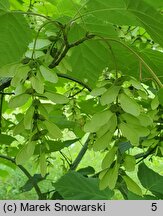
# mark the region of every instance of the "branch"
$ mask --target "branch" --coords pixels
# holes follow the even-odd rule
[[[154,148],[150,148],[144,153],[140,153],[134,156],[136,160],[139,159],[141,159],[135,164],[138,164],[150,155],[154,152],[157,147],[156,145]]]
[[[86,34],[86,36],[75,42],[70,44],[66,43],[65,46],[65,47],[59,58],[56,60],[56,59],[52,61],[52,62],[49,66],[49,68],[53,68],[57,66],[58,64],[59,66],[59,64],[66,55],[70,48],[77,46],[83,43],[88,40],[92,39],[94,36],[95,35],[92,35]]]
[[[39,200],[40,200],[44,199],[43,195],[38,185],[34,182],[30,173],[21,165],[17,165],[15,161],[15,159],[9,157],[4,155],[0,155],[0,158],[2,158],[11,162],[17,166],[18,166],[21,171],[26,175],[31,182],[39,198]]]
[[[72,98],[81,93],[85,88],[84,86],[83,88],[78,91],[72,95],[69,96],[69,98]]]
[[[70,75],[67,74],[57,73],[58,77],[64,78],[75,82],[79,84],[85,88],[89,91],[93,91],[92,90],[88,85],[83,82],[82,81],[70,76]]]
[[[88,137],[83,146],[76,158],[72,164],[70,168],[70,170],[75,170],[81,161],[86,152],[88,148],[88,144],[90,140],[90,138]]]

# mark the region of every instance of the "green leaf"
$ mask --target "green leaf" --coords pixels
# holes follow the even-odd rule
[[[114,167],[108,169],[108,170],[105,175],[104,175],[100,181],[100,186],[99,184],[100,190],[106,189],[104,188],[109,187],[109,189],[113,190],[115,187],[118,177],[119,164],[116,163],[114,166]]]
[[[10,64],[4,65],[0,68],[0,76],[3,77],[8,77],[6,78],[10,77],[12,77],[17,73],[17,69],[18,71],[20,67],[21,67],[23,66],[19,63],[14,63]]]
[[[163,63],[161,59],[163,58],[163,53],[157,50],[149,49],[144,49],[143,51],[141,50],[140,49],[138,53],[148,65],[154,72],[159,78],[163,83],[162,71],[161,68],[163,67]],[[147,77],[152,77],[146,69],[144,75],[145,77],[149,76]]]
[[[134,132],[135,130],[135,133],[137,133],[139,137],[145,137],[149,135],[150,134],[150,130],[146,127],[144,127],[140,125],[135,125],[129,124],[128,123],[129,127],[131,127]]]
[[[53,102],[57,104],[65,104],[69,102],[69,99],[63,95],[56,93],[45,92],[44,95],[46,97]]]
[[[159,12],[153,7],[144,0],[138,0],[133,2],[133,0],[123,0],[125,1],[119,0],[116,1],[112,0],[109,1],[105,0],[101,1],[95,0],[90,0],[89,2],[88,0],[86,12],[84,11],[82,12],[86,15],[91,13],[92,15],[96,17],[96,19],[100,19],[101,21],[106,20],[110,23],[113,23],[119,25],[125,25],[140,26],[144,27],[152,38],[158,43],[162,46],[163,44],[162,40],[163,32],[163,18]]]
[[[57,83],[58,82],[58,78],[55,72],[51,70],[50,69],[45,67],[46,66],[41,65],[40,67],[40,71],[45,80],[53,83]]]
[[[109,130],[108,132],[104,134],[104,135],[99,138],[97,138],[97,139],[93,145],[93,149],[94,151],[98,151],[103,150],[108,147],[111,142],[111,140],[113,135]]]
[[[138,79],[139,79],[139,69],[138,71],[139,65],[139,61],[136,60],[137,58],[135,54],[134,54],[126,48],[123,46],[118,43],[110,42],[111,45],[115,56],[116,56],[116,61],[118,68],[120,68],[124,75],[132,76]],[[150,48],[140,49],[136,48],[138,47],[133,46],[131,47],[130,47],[139,57],[143,59],[143,61],[147,64],[149,68],[151,68],[153,72],[157,75],[162,82],[163,82],[162,72],[161,68],[163,67],[163,63],[162,59],[163,57],[163,53],[158,51],[159,50],[148,49]],[[149,78],[149,77],[153,79],[152,75],[150,74],[148,69],[144,67],[143,66],[142,71],[143,78]],[[110,71],[115,69],[115,66],[113,61],[111,60],[112,56],[111,53],[108,60],[108,68]],[[149,85],[151,85],[150,81],[149,83],[148,81]],[[127,55],[127,59],[126,61],[126,57]]]
[[[158,144],[159,140],[153,139],[145,139],[144,141],[143,139],[142,145],[143,147],[147,147],[154,146],[157,144]]]
[[[154,2],[153,0],[145,0],[146,2],[157,9],[161,9],[162,7],[162,0],[158,0]]]
[[[4,10],[5,12],[9,9],[10,5],[8,0],[1,0],[0,5],[0,16]]]
[[[96,41],[90,40],[78,46],[73,48],[71,56],[67,58],[68,62],[72,65],[72,70],[67,73],[87,84],[91,87],[95,87],[97,81],[102,71],[103,70],[107,67],[108,63],[108,51],[105,45],[100,41]]]
[[[154,196],[148,195],[140,196],[136,194],[129,191],[128,190],[127,198],[128,196],[128,200],[157,200],[158,198]]]
[[[137,146],[139,145],[139,138],[138,134],[134,133],[136,132],[132,130],[134,129],[130,128],[131,127],[127,124],[123,123],[122,122],[119,126],[120,129],[124,137],[125,137],[130,141],[132,145]]]
[[[141,163],[138,168],[138,177],[143,187],[144,187],[148,190],[150,191],[159,198],[162,199],[163,199],[163,176],[159,175],[157,172],[155,172],[151,169],[144,163]]]
[[[70,17],[74,17],[79,9],[80,9],[80,5],[76,3],[79,1],[73,1],[69,0],[65,1],[63,0],[59,0],[61,1],[51,1],[51,3],[56,5],[57,9],[57,12],[59,13],[54,13],[54,17],[60,16],[58,17],[65,17],[63,16],[70,18]]]
[[[13,130],[13,134],[14,136],[22,133],[22,131],[23,133],[25,129],[24,126],[24,122],[22,119],[15,127]]]
[[[39,39],[41,38],[37,39],[36,43],[35,47],[36,45],[35,49],[38,50],[39,50],[50,45],[52,43],[47,39]],[[34,41],[30,43],[29,46],[30,49],[33,49],[35,41]]]
[[[47,167],[45,153],[41,153],[40,158],[40,168],[41,176],[44,177],[45,177],[45,176],[47,172]]]
[[[6,11],[6,13],[1,14],[0,12],[0,29],[3,29],[3,31],[0,31],[0,48],[1,46],[0,53],[0,67],[4,66],[5,65],[19,61],[20,61],[21,56],[22,57],[26,50],[29,42],[31,41],[32,37],[32,32],[25,19],[21,14]],[[6,0],[5,2],[7,3],[3,4],[3,10],[8,4]],[[2,2],[1,5],[2,7]]]
[[[27,144],[26,152],[29,157],[29,158],[33,155],[35,150],[36,142],[32,141],[29,141]]]
[[[34,111],[35,110],[33,106],[30,106],[25,115],[24,116],[24,128],[28,130],[31,130],[32,128],[33,119]]]
[[[108,131],[110,131],[113,135],[115,131],[117,126],[117,118],[116,114],[113,114],[112,116],[106,124],[100,127],[100,128],[97,132],[96,131],[97,135],[98,138],[102,136]]]
[[[100,20],[106,20],[110,23],[112,23],[120,25],[127,25],[132,23],[134,25],[138,24],[137,20],[131,15],[128,14],[126,10],[128,8],[122,0],[113,1],[115,0],[106,1],[108,0],[103,0],[102,2],[97,0],[90,0],[87,5],[87,9],[86,14],[91,12],[92,16],[96,17]]]
[[[93,33],[91,34],[96,34],[102,36],[108,37],[117,38],[117,31],[116,33],[115,28],[112,23],[108,22],[104,21],[106,20],[101,20],[96,17],[91,15],[89,15],[85,17],[83,17],[83,20],[85,25],[84,25],[87,29],[87,31]]]
[[[107,91],[107,89],[103,87],[99,88],[96,88],[92,90],[90,94],[95,97],[100,96],[105,92]]]
[[[49,153],[59,151],[63,149],[64,148],[68,147],[72,145],[80,139],[74,139],[72,140],[68,140],[61,142],[63,141],[59,141],[47,140],[46,143],[47,143],[49,148],[47,149],[46,147],[44,150],[45,153]],[[40,147],[42,146],[38,145],[37,145],[35,149],[35,153],[33,154],[38,155],[40,152]]]
[[[124,111],[131,114],[135,116],[139,116],[140,114],[140,107],[135,100],[131,98],[127,95],[125,93],[121,93],[119,96],[119,99],[121,107]]]
[[[99,130],[100,127],[106,124],[113,115],[113,114],[110,110],[106,110],[101,112],[96,113],[93,115],[91,120],[87,121],[84,127],[84,131],[87,132],[97,132],[95,131]]]
[[[121,87],[120,86],[116,86],[114,85],[112,86],[102,95],[100,100],[101,104],[102,106],[103,104],[103,106],[111,103],[115,101],[116,97],[117,97]]]
[[[16,139],[9,135],[4,134],[0,134],[0,144],[10,145],[12,142],[16,140]]]
[[[87,176],[95,173],[95,169],[93,167],[89,166],[82,168],[76,171],[79,173],[83,175],[83,176]]]
[[[161,105],[163,106],[163,89],[160,89],[158,92],[158,99]]]
[[[42,123],[46,126],[46,127],[49,132],[49,136],[54,139],[57,139],[62,138],[62,133],[60,129],[59,130],[58,126],[53,123],[46,120]]]
[[[6,178],[9,174],[9,172],[5,170],[0,169],[0,177],[2,178]]]
[[[140,125],[140,116],[138,117],[136,117],[128,113],[124,113],[120,115],[120,118],[125,122],[129,124],[138,125]]]
[[[80,174],[76,172],[68,172],[68,173],[60,178],[54,185],[55,189],[62,195],[65,200],[110,200],[111,198],[114,194],[115,193],[108,189],[101,191],[100,191],[98,186],[99,180],[96,178],[90,178],[84,177]],[[82,190],[82,194],[81,192]]]
[[[163,46],[162,38],[163,34],[163,18],[159,12],[149,5],[146,1],[140,0],[134,1],[134,4],[132,0],[125,0],[127,9],[130,13],[134,14],[134,15],[140,23],[147,31],[152,38],[158,43],[162,46]]]
[[[136,162],[136,160],[134,156],[126,154],[124,159],[123,166],[126,168],[124,169],[128,172],[131,172],[135,170]]]
[[[29,101],[30,95],[28,94],[22,94],[15,96],[10,99],[9,103],[9,107],[11,108],[15,108],[23,106],[26,102],[27,104],[28,99]]]
[[[158,96],[155,96],[151,103],[151,107],[153,111],[154,110],[158,108],[159,104]]]
[[[115,146],[113,146],[111,150],[106,154],[102,162],[102,169],[110,168],[110,167],[113,162],[114,161],[117,150],[117,147]]]
[[[29,66],[27,65],[18,67],[17,66],[16,73],[12,79],[11,82],[11,86],[17,87],[20,83],[24,82],[27,78],[28,73],[30,70]]]
[[[122,132],[123,136],[124,136],[130,141],[132,145],[136,146],[139,145],[139,138],[141,137],[145,137],[149,135],[150,134],[150,130],[147,128],[140,125],[137,125],[122,123],[119,126],[119,127]]]
[[[147,127],[153,125],[153,121],[151,117],[146,114],[141,114],[136,118],[138,118],[141,125],[145,127]]]
[[[32,76],[30,79],[31,83],[33,88],[37,93],[42,94],[44,93],[44,84],[42,80],[41,80],[36,76]]]
[[[121,141],[123,142],[118,143],[118,147],[121,154],[125,153],[125,152],[131,148],[132,148],[132,146],[130,142],[125,142]]]
[[[30,157],[33,155],[33,151],[29,151],[29,148],[27,151],[28,145],[27,143],[26,145],[24,145],[18,153],[16,157],[16,164],[21,165],[23,164],[30,159]]]
[[[126,184],[128,189],[132,192],[140,196],[142,196],[142,191],[140,187],[139,188],[138,184],[134,183],[136,182],[132,180],[129,176],[125,175],[126,176],[122,176],[122,177],[124,180]]]

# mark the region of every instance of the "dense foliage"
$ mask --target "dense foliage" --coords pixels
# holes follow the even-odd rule
[[[0,178],[6,178],[8,167],[12,169],[18,168],[29,178],[21,190],[28,191],[35,189],[39,199],[115,199],[115,193],[119,193],[123,199],[163,199],[163,176],[151,169],[148,164],[154,157],[161,158],[163,154],[163,75],[162,71],[163,65],[163,15],[163,0],[101,0],[0,0],[0,164]],[[55,172],[60,172],[55,179],[49,179],[52,190],[43,191],[40,182],[46,182],[49,175],[54,175]],[[86,162],[82,163],[87,153],[91,152]],[[56,170],[56,165],[61,167]]]

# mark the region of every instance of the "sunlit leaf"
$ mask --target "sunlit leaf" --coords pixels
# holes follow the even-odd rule
[[[109,110],[105,110],[105,111],[94,114],[91,120],[87,121],[84,127],[84,130],[87,132],[95,132],[102,126],[108,122],[109,120],[113,115],[113,113]]]
[[[102,162],[102,169],[104,169],[109,168],[114,160],[116,152],[117,152],[117,147],[115,146],[107,153]]]
[[[139,116],[140,114],[140,107],[135,100],[131,98],[127,95],[123,93],[122,92],[119,96],[120,104],[122,108],[125,112],[129,113],[135,116]]]
[[[132,181],[134,180],[129,177],[130,176],[124,175],[126,176],[122,176],[122,177],[126,183],[128,189],[134,193],[140,196],[142,196],[142,191],[140,187],[138,186],[139,185],[134,182],[136,181]]]
[[[62,133],[60,129],[59,130],[58,126],[53,123],[46,120],[45,119],[44,123],[46,127],[49,132],[49,135],[50,137],[55,139],[62,138]]]
[[[26,103],[27,103],[28,99],[29,101],[30,95],[28,94],[22,94],[15,96],[10,99],[9,103],[9,107],[14,108],[16,108],[22,106]]]
[[[39,68],[41,73],[45,80],[53,83],[57,83],[58,82],[58,78],[55,72],[49,69],[42,65],[41,64],[40,68]]]
[[[111,103],[115,101],[116,97],[117,97],[120,90],[120,86],[113,86],[115,85],[112,86],[105,92],[104,93],[101,97],[101,98],[100,100],[102,105],[106,105]]]
[[[56,93],[45,92],[44,95],[46,97],[53,102],[57,104],[65,104],[69,102],[69,100],[66,96]]]
[[[44,177],[45,176],[47,172],[47,168],[46,159],[45,153],[41,153],[40,158],[40,168],[41,176]]]
[[[136,160],[134,156],[130,155],[126,154],[128,155],[125,155],[124,162],[123,161],[123,166],[124,166],[126,171],[130,172],[135,170],[136,162]]]

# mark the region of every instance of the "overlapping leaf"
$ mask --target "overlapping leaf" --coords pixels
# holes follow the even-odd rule
[[[99,76],[108,64],[109,52],[105,46],[99,41],[88,41],[74,48],[73,48],[71,56],[68,59],[71,64],[72,68],[72,71],[69,71],[69,74],[81,80],[85,83],[93,87],[95,86],[95,82],[98,80]]]
[[[143,186],[144,187],[148,190],[150,191],[155,195],[161,199],[163,198],[163,176],[162,176],[155,172],[151,169],[144,163],[141,163],[139,166],[138,172],[138,176],[140,181]]]
[[[98,183],[99,183],[98,179],[94,178],[88,178],[84,177],[80,174],[75,172],[70,172],[59,179],[57,183],[54,184],[56,190],[65,198],[63,199],[72,200],[106,200],[111,199],[114,193],[111,190],[107,189],[100,191],[99,188]]]
[[[98,18],[102,20],[106,20],[115,24],[122,25],[136,25],[144,27],[155,41],[161,45],[163,45],[162,39],[163,35],[163,18],[159,12],[146,1],[142,0],[132,1],[134,0],[116,0],[118,1],[110,0],[111,1],[105,0],[101,1],[97,0],[90,0],[87,5],[88,7],[87,12],[84,13],[85,17],[86,15],[91,13]]]
[[[31,30],[28,25],[23,15],[9,11],[9,2],[5,0],[4,0],[0,2],[0,30],[1,28],[0,35],[0,48],[1,46],[0,53],[0,67],[4,66],[4,65],[12,63],[20,60],[20,59],[26,50],[29,43],[32,39],[32,35]]]

